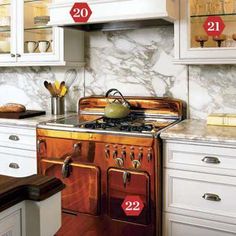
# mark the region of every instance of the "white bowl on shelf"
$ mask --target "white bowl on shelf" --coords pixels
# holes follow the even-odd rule
[[[10,53],[10,42],[6,40],[4,41],[0,41],[0,53]]]
[[[9,16],[1,16],[0,19],[0,26],[6,26],[4,27],[9,26],[10,26],[11,22],[11,17]]]

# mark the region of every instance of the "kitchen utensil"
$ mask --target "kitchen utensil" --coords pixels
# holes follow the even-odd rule
[[[42,40],[38,42],[39,44],[39,51],[42,53],[47,52],[50,46],[50,42],[45,40]]]
[[[52,84],[46,81],[44,81],[44,85],[46,89],[50,92],[51,96],[56,96],[56,93],[53,88]]]
[[[105,107],[104,112],[105,116],[109,118],[122,118],[127,117],[130,111],[130,104],[125,99],[119,90],[113,88],[113,89],[108,90],[105,96],[107,99],[107,103],[109,104]],[[110,103],[109,97],[110,95],[114,96],[118,94],[120,97],[121,98],[116,98],[111,102]]]
[[[60,84],[60,89],[59,87],[60,90],[60,92],[65,85],[65,81],[62,81]]]
[[[39,43],[35,41],[27,41],[25,42],[27,45],[27,49],[29,53],[32,53],[36,51],[39,45]]]
[[[67,92],[67,90],[66,86],[63,86],[62,88],[59,96],[62,97],[64,97]]]
[[[77,76],[77,71],[74,69],[70,69],[66,71],[65,76],[64,82],[65,81],[68,88],[70,88],[75,81],[75,80]]]

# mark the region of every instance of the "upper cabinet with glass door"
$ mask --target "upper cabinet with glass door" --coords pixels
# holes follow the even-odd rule
[[[175,22],[175,63],[184,64],[236,64],[236,0],[180,0],[180,11],[179,20]],[[220,32],[221,26],[222,25],[218,21],[207,23],[206,27],[209,31],[213,30],[218,31],[219,29],[219,34],[211,37],[204,28],[204,24],[209,16],[216,17],[220,17],[225,26],[222,32]]]
[[[16,46],[15,33],[16,35],[15,28],[13,27],[13,23],[16,19],[15,18],[16,16],[13,11],[15,2],[10,0],[0,0],[0,62],[12,63],[15,62]]]
[[[70,29],[64,29],[56,27],[52,27],[47,25],[50,19],[48,7],[52,0],[7,0],[9,1],[0,0],[0,66],[8,66],[15,65],[13,66],[54,65],[83,65],[84,55],[84,38],[83,32]]]

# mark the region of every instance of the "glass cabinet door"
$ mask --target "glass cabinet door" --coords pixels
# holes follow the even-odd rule
[[[18,48],[19,53],[18,57],[18,61],[32,61],[30,62],[38,61],[42,61],[53,60],[53,57],[55,57],[55,46],[57,40],[56,33],[58,33],[58,29],[47,25],[50,19],[48,6],[51,2],[51,0],[23,0],[21,7],[23,8],[23,16],[21,16],[21,19],[23,27],[21,30],[20,44]]]
[[[236,47],[236,0],[190,0],[189,8],[190,20],[190,47],[193,48],[202,47],[213,48],[224,47],[228,48],[232,47]],[[208,36],[208,35],[203,26],[206,21],[208,16],[221,17],[222,21],[223,21],[225,26],[223,32],[220,32],[221,26],[221,22],[215,21],[217,22],[208,22],[207,27],[210,32],[215,30],[221,33],[215,36]]]
[[[180,12],[179,21],[175,22],[175,62],[182,64],[236,64],[236,0],[180,0]],[[211,34],[213,29],[215,36]],[[224,24],[220,23],[221,20]],[[210,21],[208,17],[211,17]]]
[[[14,1],[10,0],[0,0],[0,61],[3,62],[7,62],[12,61],[13,63],[16,59],[15,54],[16,56],[16,47],[15,49],[16,43],[16,39],[14,26],[15,16],[14,11],[15,7],[14,5]]]

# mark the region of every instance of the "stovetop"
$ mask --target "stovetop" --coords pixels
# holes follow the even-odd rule
[[[90,118],[89,121],[82,118],[77,115],[68,117],[64,118],[50,121],[39,125],[39,128],[43,128],[54,129],[69,131],[80,131],[98,133],[110,133],[114,134],[137,135],[151,135],[155,134],[159,131],[177,121],[174,119],[160,119],[152,117],[147,117],[132,115],[122,119],[112,119],[104,117],[94,118]]]

